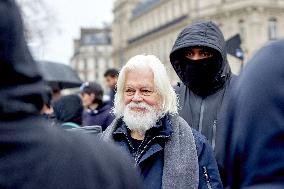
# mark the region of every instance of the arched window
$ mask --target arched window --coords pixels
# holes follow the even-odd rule
[[[277,37],[277,19],[275,18],[271,18],[269,19],[268,28],[268,34],[269,40],[275,40]]]

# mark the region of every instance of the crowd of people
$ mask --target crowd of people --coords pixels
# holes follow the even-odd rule
[[[282,62],[284,54],[284,40],[270,42],[252,57],[238,78],[232,73],[227,59],[226,46],[223,33],[213,21],[199,21],[191,24],[180,32],[169,55],[169,59],[181,82],[172,87],[164,64],[154,55],[137,55],[129,59],[120,70],[110,69],[103,74],[110,91],[109,98],[104,98],[105,94],[101,83],[90,81],[82,84],[78,93],[67,95],[52,95],[53,90],[44,83],[25,41],[24,29],[20,11],[14,0],[1,0],[0,5],[0,60],[1,67],[0,100],[0,188],[26,188],[30,189],[43,188],[80,188],[171,189],[175,188],[210,189],[236,189],[240,188],[263,189],[284,188],[284,126],[284,66]]]

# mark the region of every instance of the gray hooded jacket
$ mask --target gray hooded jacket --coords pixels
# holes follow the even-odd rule
[[[218,136],[222,127],[222,118],[227,101],[228,94],[231,89],[235,77],[232,76],[227,60],[227,55],[225,47],[226,45],[223,35],[217,25],[209,21],[201,21],[188,26],[180,33],[173,47],[170,57],[171,62],[173,67],[183,83],[176,87],[176,91],[179,97],[180,107],[179,115],[185,119],[191,127],[201,132],[209,141],[215,151],[216,157],[218,161],[219,151],[219,139],[223,136]],[[218,51],[222,60],[222,65],[219,71],[216,75],[215,79],[212,80],[212,87],[207,96],[200,96],[192,92],[189,84],[185,83],[185,79],[186,73],[179,67],[183,58],[181,53],[185,48],[194,47],[199,47],[197,46],[213,48]]]

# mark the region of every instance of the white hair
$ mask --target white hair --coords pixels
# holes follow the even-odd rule
[[[177,96],[171,84],[165,67],[157,57],[153,55],[136,55],[129,60],[122,68],[119,74],[117,85],[117,91],[115,96],[114,105],[113,111],[117,117],[122,117],[124,112],[125,107],[124,102],[124,94],[123,96],[124,91],[125,79],[126,71],[129,71],[137,69],[143,69],[146,67],[150,68],[153,72],[155,89],[157,90],[161,97],[161,111],[162,115],[168,114],[176,114],[178,109],[178,103]]]

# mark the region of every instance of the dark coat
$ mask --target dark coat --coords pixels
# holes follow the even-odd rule
[[[109,105],[113,107],[114,105],[115,96],[116,92],[116,89],[110,89],[109,95],[110,99],[108,103]]]
[[[122,189],[126,188],[133,189],[141,186],[138,181],[135,170],[129,168],[128,157],[124,156],[116,149],[93,138],[74,132],[70,133],[55,127],[50,127],[48,122],[35,116],[27,116],[26,118],[0,122],[0,146],[1,150],[0,159],[0,188],[13,188],[34,189],[43,188],[47,189],[60,188],[76,189],[80,188],[89,189],[97,188]]]
[[[83,126],[88,126],[97,125],[101,126],[103,131],[111,124],[115,117],[114,116],[111,112],[112,110],[111,111],[112,106],[106,103],[104,103],[95,110],[85,110],[83,114]]]
[[[258,52],[255,55],[247,64],[238,81],[236,87],[233,91],[227,111],[224,138],[224,157],[225,165],[226,185],[232,188],[239,188],[246,187],[259,188],[253,185],[257,185],[261,188],[269,188],[265,186],[280,185],[284,189],[284,86],[284,66],[283,62],[284,56],[284,40],[280,40],[269,44]]]
[[[14,0],[0,1],[0,83],[0,188],[31,189],[56,189],[63,188],[76,189],[107,188],[111,189],[118,188],[127,188],[132,189],[141,186],[134,170],[129,167],[127,157],[113,147],[82,135],[78,133],[69,133],[54,127],[49,127],[50,123],[39,115],[40,110],[43,106],[43,101],[41,95],[44,88],[43,82],[24,40],[24,34],[20,12],[16,5]]]
[[[164,175],[164,164],[165,158],[164,156],[165,144],[174,137],[172,136],[178,134],[174,132],[173,125],[180,124],[182,125],[181,129],[184,127],[189,127],[183,119],[183,122],[177,123],[172,123],[175,119],[170,116],[166,116],[159,121],[153,128],[146,132],[145,138],[140,148],[145,150],[140,157],[133,153],[133,144],[127,128],[125,124],[121,119],[117,121],[115,125],[111,125],[113,134],[109,135],[112,136],[114,141],[134,157],[136,164],[140,169],[142,175],[144,179],[144,184],[147,189],[155,189],[162,188],[162,183]],[[222,186],[216,162],[211,147],[205,138],[200,133],[193,129],[192,131],[194,139],[198,161],[199,173],[199,189],[206,189],[212,187],[213,189],[222,188]],[[175,183],[177,178],[170,178],[172,183]],[[169,162],[174,166],[183,166],[181,165],[174,165],[176,162]],[[183,154],[184,153],[178,150],[182,149],[176,149],[179,154]],[[181,145],[187,145],[182,143],[185,141],[180,141]],[[111,128],[106,131],[111,133]],[[175,158],[177,158],[178,154],[175,154]],[[104,133],[107,137],[109,134]],[[192,156],[192,154],[188,154],[188,156]],[[175,177],[179,177],[178,173]],[[185,187],[183,184],[181,187]],[[183,125],[184,123],[187,125]],[[178,158],[182,158],[182,156]],[[176,186],[173,188],[177,188]]]
[[[181,53],[185,48],[197,46],[209,47],[214,49],[219,52],[222,59],[222,65],[218,73],[212,83],[212,87],[207,96],[201,96],[192,92],[188,83],[182,83],[175,87],[177,93],[179,98],[179,102],[180,106],[179,115],[187,121],[190,126],[203,134],[209,141],[215,152],[217,161],[219,165],[219,161],[218,158],[223,152],[219,150],[221,136],[222,124],[223,120],[222,119],[224,112],[224,108],[228,102],[228,95],[234,85],[236,78],[231,73],[229,65],[227,61],[227,56],[225,46],[225,41],[222,33],[214,23],[204,21],[189,26],[180,33],[176,41],[170,56],[171,62],[181,81],[185,82],[184,76],[187,74],[179,67],[183,58]]]

